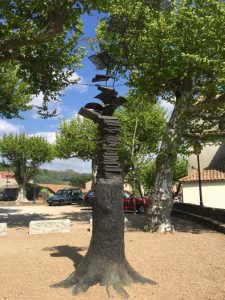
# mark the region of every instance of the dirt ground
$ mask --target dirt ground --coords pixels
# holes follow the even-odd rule
[[[0,238],[0,299],[21,300],[25,299],[36,300],[66,300],[70,299],[89,300],[108,299],[105,289],[99,285],[92,286],[86,293],[72,297],[70,289],[54,289],[49,286],[65,278],[71,273],[86,253],[90,240],[91,234],[88,230],[91,210],[75,206],[50,207],[42,205],[34,206],[0,206],[0,222],[7,222],[9,228],[7,236]],[[225,300],[225,235],[207,229],[195,223],[180,219],[173,219],[176,230],[173,234],[156,234],[145,233],[140,230],[144,223],[144,216],[139,215],[125,214],[129,221],[129,231],[125,233],[125,245],[127,259],[134,268],[144,276],[158,282],[154,286],[146,284],[134,284],[126,288],[131,299],[142,300],[146,299],[159,300],[210,300]],[[31,220],[71,218],[71,233],[56,233],[41,235],[28,235],[28,225]],[[122,299],[112,291],[112,299]]]

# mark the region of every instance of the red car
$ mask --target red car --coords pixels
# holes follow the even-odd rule
[[[149,203],[149,199],[147,198],[143,198],[143,201],[141,197],[135,197],[130,193],[126,191],[124,191],[123,195],[123,199],[124,211],[133,211],[136,209],[137,212],[141,214],[145,213],[147,207]],[[93,205],[94,197],[95,199],[94,193],[91,189],[84,197],[83,204],[86,205],[91,206]]]
[[[136,211],[141,214],[144,214],[146,211],[147,207],[149,203],[149,199],[144,197],[145,198],[139,197],[133,196],[133,195],[126,191],[124,191],[123,198],[124,211],[134,211],[136,205]]]

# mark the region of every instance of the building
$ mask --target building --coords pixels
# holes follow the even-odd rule
[[[203,205],[207,207],[225,209],[225,172],[214,170],[209,169],[207,170],[201,170],[201,183],[202,195]],[[197,173],[193,173],[192,175],[184,177],[180,180],[182,184],[183,190],[183,203],[189,203],[198,205],[200,204],[199,189],[199,182]]]
[[[0,190],[16,188],[18,188],[18,185],[16,180],[14,174],[9,171],[1,171],[0,174]]]
[[[200,179],[202,194],[202,199],[203,205],[209,207],[225,209],[225,143],[217,146],[214,145],[210,146],[205,146],[200,155],[199,154],[200,166]],[[200,188],[198,175],[197,162],[197,155],[191,155],[188,159],[189,168],[188,172],[188,176],[181,178],[180,181],[182,183],[183,195],[183,203],[188,203],[200,205]]]

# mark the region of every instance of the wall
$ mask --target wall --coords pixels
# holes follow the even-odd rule
[[[16,187],[17,185],[17,183],[15,179],[13,178],[5,178],[0,176],[0,188],[3,189],[7,188]]]
[[[220,208],[225,209],[225,181],[222,181],[218,182],[202,182],[202,191],[203,205],[207,207]],[[199,205],[200,202],[199,197],[199,187],[198,182],[190,183],[185,183],[185,182],[181,185],[183,185],[183,202],[186,203],[190,203],[194,204]]]
[[[178,209],[178,211],[186,212],[197,215],[206,217],[211,218],[220,222],[225,223],[225,210],[221,209],[212,208],[206,207],[202,207],[198,205],[182,203],[174,203],[172,213],[176,213]]]
[[[200,164],[200,168],[201,170],[208,167],[208,166],[212,164],[212,162],[213,160],[215,165],[216,164],[215,160],[217,160],[217,161],[224,157],[224,152],[220,150],[222,149],[220,148],[224,148],[224,144],[220,146],[216,145],[209,146],[211,145],[206,145],[202,150],[201,154],[199,156]],[[188,157],[188,175],[194,174],[192,173],[197,171],[197,156],[194,154],[193,154]]]

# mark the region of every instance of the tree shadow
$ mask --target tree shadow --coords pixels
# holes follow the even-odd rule
[[[52,219],[52,215],[46,214],[37,213],[29,214],[19,214],[13,213],[13,210],[10,210],[7,214],[7,215],[0,216],[0,222],[5,222],[9,228],[24,228],[29,227],[29,223],[32,221],[34,221]]]
[[[91,216],[91,210],[87,210],[78,212],[63,212],[55,214],[54,213],[54,207],[52,207],[52,214],[38,213],[23,213],[22,210],[18,209],[14,209],[0,208],[0,223],[7,223],[8,228],[28,228],[31,221],[50,220],[70,219],[72,222],[76,221],[78,222],[89,223]]]
[[[9,208],[0,208],[0,223],[7,223],[8,228],[28,228],[31,221],[48,220],[70,219],[72,223],[73,222],[79,222],[88,224],[92,215],[92,208],[88,207],[83,207],[77,212],[66,212],[54,213],[54,207],[52,207],[52,213],[50,214],[39,213],[27,214],[23,213],[19,206],[17,210],[17,208],[7,209]],[[189,232],[194,234],[198,234],[208,232],[216,232],[213,229],[191,220],[188,217],[172,214],[172,224],[174,225],[175,231],[180,232]],[[124,217],[125,216],[128,220],[128,231],[142,231],[146,223],[146,215],[129,213],[125,213]]]
[[[79,212],[66,212],[61,214],[61,218],[68,218],[72,221],[77,221],[85,223],[89,223],[90,219],[92,216],[92,210],[83,210]]]
[[[187,219],[185,216],[181,218],[181,217],[174,216],[170,219],[172,219],[172,223],[174,224],[174,227],[177,232],[188,232],[194,234],[198,234],[211,232],[215,232],[215,230],[212,230],[212,228],[207,227],[197,222],[190,220],[187,216]]]
[[[20,209],[14,209],[0,208],[0,214],[6,214],[13,213],[17,213],[21,211]]]
[[[184,217],[172,216],[171,219],[171,223],[174,225],[175,231],[180,232],[188,232],[193,234],[197,234],[209,232],[216,232],[211,228],[207,227],[201,224]],[[146,223],[146,217],[143,213],[143,215],[137,214],[125,214],[125,216],[128,220],[128,231],[143,231],[144,227]]]
[[[52,252],[54,253],[50,253],[51,258],[52,257],[66,257],[70,259],[74,264],[74,267],[77,268],[77,267],[80,263],[82,260],[84,256],[79,253],[79,252],[87,250],[87,248],[85,247],[72,247],[68,245],[61,245],[63,246],[47,247],[42,249],[42,251],[46,251]],[[56,252],[53,252],[54,251]]]

